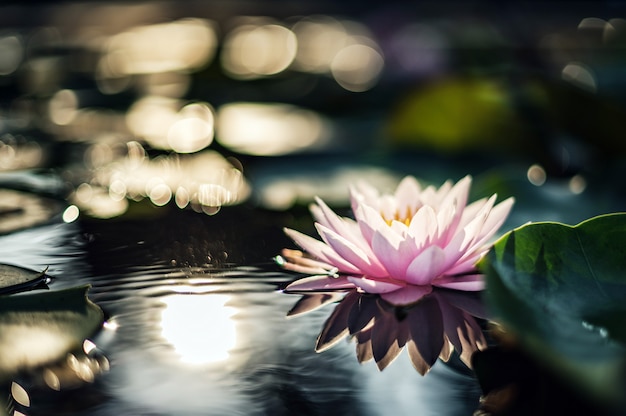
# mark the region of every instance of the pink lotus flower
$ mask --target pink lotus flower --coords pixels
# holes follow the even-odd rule
[[[286,291],[319,291],[356,288],[365,293],[379,294],[388,302],[398,305],[406,305],[417,301],[432,291],[433,286],[466,291],[478,291],[484,288],[483,276],[477,271],[475,264],[491,247],[490,240],[504,221],[513,206],[512,197],[494,206],[496,195],[467,204],[471,178],[467,176],[453,185],[449,180],[438,189],[432,186],[422,188],[414,177],[408,176],[401,181],[393,195],[381,195],[366,183],[351,189],[351,204],[355,219],[337,216],[319,197],[311,207],[321,241],[291,229],[285,229],[286,234],[306,252],[284,249],[279,262],[287,269],[315,275],[298,280],[287,286]]]

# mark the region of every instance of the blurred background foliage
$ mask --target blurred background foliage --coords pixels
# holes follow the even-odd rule
[[[626,8],[617,2],[507,2],[506,6],[489,1],[455,2],[318,2],[277,0],[262,2],[239,1],[3,3],[0,7],[0,187],[0,233],[8,233],[60,218],[66,222],[114,219],[176,221],[167,212],[191,211],[214,216],[225,206],[235,206],[226,219],[272,212],[298,230],[315,232],[305,207],[317,196],[348,215],[348,185],[362,179],[383,190],[391,190],[402,175],[411,174],[424,182],[438,184],[470,174],[474,175],[473,199],[497,192],[501,198],[515,196],[517,203],[504,229],[530,221],[553,220],[574,224],[595,215],[624,210],[626,83],[623,74],[626,61]],[[286,243],[276,232],[267,234],[267,251]]]
[[[320,192],[339,202],[347,181],[360,176],[362,166],[383,168],[390,179],[409,172],[429,182],[519,163],[536,185],[548,179],[573,180],[578,193],[598,171],[608,178],[620,175],[626,146],[621,122],[626,114],[623,73],[626,25],[619,2],[512,2],[502,7],[490,2],[341,2],[186,2],[179,3],[71,2],[3,5],[0,16],[1,170],[50,169],[60,175],[62,192],[80,211],[99,218],[121,216],[137,200],[148,199],[156,206],[176,205],[214,214],[220,206],[250,201],[272,209],[285,209]],[[410,152],[415,160],[437,158],[447,173],[396,160]],[[335,175],[333,192],[327,191],[329,171],[355,168],[355,172]]]

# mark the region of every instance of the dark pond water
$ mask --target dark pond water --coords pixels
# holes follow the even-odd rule
[[[110,361],[110,370],[82,387],[59,392],[39,388],[31,391],[31,407],[24,414],[127,415],[293,415],[349,414],[356,415],[411,414],[469,414],[476,408],[480,390],[471,372],[459,360],[436,364],[428,377],[419,376],[404,354],[381,373],[373,362],[361,365],[356,360],[354,344],[346,341],[322,353],[314,353],[315,340],[333,306],[287,320],[286,315],[300,296],[285,294],[277,290],[294,277],[279,271],[268,259],[280,248],[280,225],[285,216],[239,208],[228,209],[220,216],[211,217],[177,210],[163,214],[158,220],[136,222],[95,222],[49,225],[2,238],[2,256],[16,263],[42,267],[49,264],[53,288],[91,283],[90,298],[104,309],[108,316],[108,325],[93,340]]]
[[[93,220],[89,218],[69,223],[53,219],[51,223],[0,237],[0,256],[4,262],[42,269],[49,267],[48,273],[54,278],[49,287],[56,289],[90,283],[89,297],[107,313],[107,325],[92,339],[109,363],[109,370],[96,375],[94,381],[57,392],[35,382],[35,375],[16,379],[30,394],[30,407],[16,407],[27,415],[294,415],[346,414],[351,415],[424,414],[443,415],[468,415],[477,409],[481,391],[473,373],[455,355],[447,364],[439,360],[424,378],[412,366],[405,351],[381,373],[373,361],[361,364],[357,361],[354,341],[344,340],[320,354],[314,351],[316,339],[334,306],[330,304],[310,313],[291,318],[285,317],[301,296],[279,291],[296,276],[281,271],[271,259],[284,247],[294,246],[282,233],[282,227],[310,221],[302,208],[279,212],[242,205],[224,208],[214,217],[174,207],[148,208],[142,219]],[[527,216],[541,215],[550,220],[550,208],[570,216],[564,219],[575,222],[596,210],[597,199],[575,198],[582,210],[568,211],[569,201],[565,190],[540,188],[528,184],[522,187],[533,194],[531,200],[559,195],[541,211],[523,200],[508,223],[523,223]]]

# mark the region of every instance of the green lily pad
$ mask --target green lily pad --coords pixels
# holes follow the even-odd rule
[[[46,283],[47,278],[45,273],[47,269],[42,272],[38,272],[20,267],[6,264],[0,264],[0,295],[5,294],[18,292],[30,289],[42,284]]]
[[[594,217],[574,227],[557,223],[537,223],[525,225],[506,234],[495,243],[494,247],[479,266],[487,275],[486,301],[495,317],[519,342],[520,346],[569,384],[595,400],[623,406],[626,384],[626,214],[621,213]]]
[[[103,320],[103,311],[88,299],[86,295],[89,285],[57,291],[45,291],[9,296],[0,296],[0,381],[5,381],[21,370],[33,368],[54,362],[64,357],[67,353],[80,347],[86,338],[90,337],[101,327]]]

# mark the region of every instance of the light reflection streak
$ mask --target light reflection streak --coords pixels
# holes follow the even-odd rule
[[[315,112],[289,105],[274,103],[248,103],[241,102],[226,104],[219,108],[217,116],[217,140],[224,146],[242,153],[256,155],[282,155],[322,145],[328,140],[330,133],[329,123]]]
[[[152,73],[197,69],[207,64],[213,56],[217,43],[217,37],[213,22],[203,19],[195,19],[191,18],[165,23],[136,27],[111,37],[106,47],[106,52],[103,58],[108,62],[105,68],[111,71],[110,76]]]
[[[92,186],[86,183],[82,183],[69,198],[70,202],[94,217],[103,219],[116,217],[126,212],[129,202],[125,199],[117,199],[111,198],[109,193],[104,187],[96,186]]]
[[[214,118],[212,109],[208,104],[197,102],[183,105],[179,100],[155,96],[145,97],[134,103],[127,115],[127,123],[130,130],[138,137],[144,138],[153,147],[163,149],[171,149],[180,153],[192,153],[201,150],[209,145],[213,139]]]
[[[228,359],[230,351],[236,346],[237,336],[236,326],[233,317],[236,313],[235,309],[227,305],[230,299],[229,295],[215,294],[207,295],[176,295],[162,299],[165,307],[161,315],[161,335],[173,346],[181,361],[186,363],[195,364],[211,363]]]
[[[38,167],[45,159],[43,149],[36,141],[32,141],[22,137],[16,137],[10,134],[5,134],[0,137],[0,171],[8,171]]]
[[[94,169],[93,178],[87,183],[80,184],[69,200],[80,209],[95,217],[108,218],[122,214],[128,209],[128,199],[138,201],[148,197],[154,205],[160,206],[167,205],[173,198],[178,208],[184,208],[190,205],[196,211],[214,215],[223,205],[238,204],[250,195],[250,188],[241,171],[215,151],[204,151],[188,155],[164,155],[150,159],[139,142],[129,142],[126,156],[115,158],[109,163]]]
[[[106,28],[93,24],[78,28],[80,40],[87,49],[99,54],[99,58],[85,69],[93,73],[98,89],[104,94],[117,94],[133,87],[143,95],[148,94],[173,97],[182,97],[187,91],[190,84],[190,73],[199,70],[210,63],[215,54],[218,42],[216,23],[209,19],[195,18],[185,18],[167,22],[143,25],[132,25],[120,24],[118,28],[107,33]],[[138,19],[142,21],[151,19]]]

